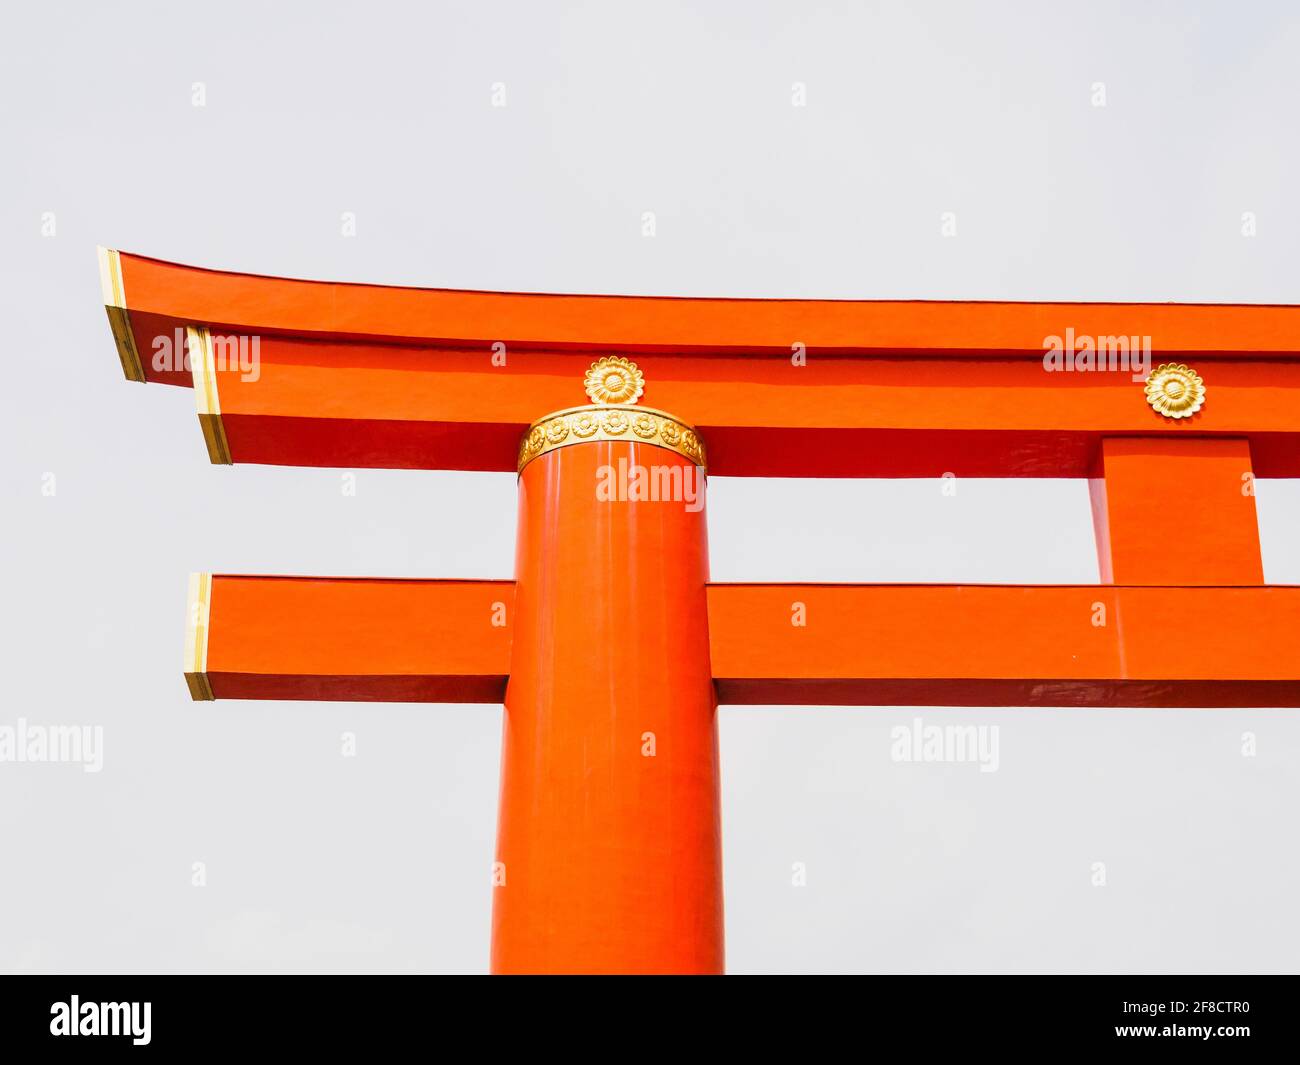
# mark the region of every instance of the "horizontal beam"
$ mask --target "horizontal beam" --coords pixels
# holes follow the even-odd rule
[[[510,642],[508,623],[514,595],[514,582],[194,575],[191,580],[185,672],[193,698],[267,699],[500,703],[504,697]]]
[[[710,472],[721,475],[788,476],[1088,476],[1094,473],[1102,438],[1138,434],[1171,439],[1193,435],[1236,437],[1250,441],[1258,476],[1300,476],[1300,362],[1199,361],[1211,398],[1192,422],[1163,419],[1147,405],[1142,384],[1121,373],[1048,373],[1035,361],[816,357],[800,368],[784,360],[653,355],[637,357],[647,380],[645,402],[695,424],[709,448]],[[583,402],[582,369],[572,355],[535,352],[494,368],[489,353],[262,337],[256,376],[229,362],[211,370],[208,392],[215,393],[229,454],[211,453],[214,461],[314,466],[514,470],[519,441],[531,421],[547,412]]]
[[[719,701],[724,704],[1183,707],[1300,705],[1300,586],[1202,587],[911,585],[715,584],[708,587],[711,660]],[[494,703],[502,701],[509,665],[513,582],[219,576],[193,580],[186,671],[195,698],[316,699]]]
[[[1300,705],[1300,658],[1293,652],[1300,635],[1300,586],[1204,587],[735,584],[708,587],[713,672],[721,703],[754,704],[1211,707]]]
[[[105,252],[105,297],[121,363],[130,378],[191,386],[195,379],[175,341],[190,326],[207,328],[215,344],[256,345],[256,369],[220,359],[201,384],[199,408],[212,461],[312,466],[514,470],[518,442],[527,426],[547,412],[585,402],[580,379],[594,352],[633,354],[646,375],[645,402],[696,425],[708,447],[712,474],[747,476],[917,477],[1094,476],[1102,438],[1128,435],[1237,437],[1248,441],[1257,477],[1300,476],[1300,307],[672,299],[482,293],[304,282],[209,271]],[[1171,421],[1154,413],[1132,372],[1047,372],[1042,363],[1045,337],[1075,335],[1151,337],[1153,360],[1190,359],[1207,384],[1206,405],[1191,419]],[[790,359],[795,344],[806,349],[806,363]]]

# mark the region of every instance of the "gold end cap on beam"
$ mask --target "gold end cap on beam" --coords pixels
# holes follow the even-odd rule
[[[700,467],[707,467],[706,451],[694,427],[674,415],[658,409],[634,405],[644,392],[644,376],[636,364],[625,358],[610,356],[592,363],[584,378],[584,386],[592,405],[566,408],[549,414],[531,424],[521,440],[516,464],[519,474],[535,458],[563,447],[598,441],[622,441],[648,444],[676,452]]]
[[[219,394],[216,377],[216,364],[210,332],[206,327],[190,325],[186,329],[186,346],[191,369],[198,416],[210,460],[214,464],[226,465],[233,464],[221,414]]]
[[[213,701],[214,697],[207,675],[208,634],[211,603],[212,575],[208,573],[192,573],[189,578],[187,601],[186,634],[184,653],[184,676],[193,701]]]
[[[127,380],[142,383],[146,380],[133,332],[126,303],[126,296],[119,252],[99,245],[97,249],[99,263],[102,297],[122,369]]]

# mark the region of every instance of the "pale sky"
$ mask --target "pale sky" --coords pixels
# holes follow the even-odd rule
[[[1299,13],[1289,4],[619,4],[258,4],[11,6],[0,42],[0,143],[5,144],[0,272],[11,339],[3,402],[4,593],[0,722],[101,726],[103,771],[58,764],[0,764],[0,971],[486,971],[501,720],[497,706],[190,702],[180,667],[189,571],[506,578],[513,574],[514,475],[362,470],[349,498],[337,470],[209,465],[189,391],[124,382],[100,300],[96,244],[209,267],[310,278],[501,290],[773,297],[1300,302]],[[1113,710],[735,707],[721,710],[728,969],[734,972],[1295,971],[1300,950],[1295,812],[1300,802],[1300,719],[1293,710]],[[1098,578],[1085,482],[963,481],[949,498],[935,481],[790,481],[711,478],[709,508],[714,580],[1091,582]],[[893,763],[889,730],[915,721],[1000,725],[1000,768]],[[1264,480],[1257,497],[1268,580],[1300,584],[1300,485]],[[340,757],[341,732],[357,733],[358,757]],[[944,211],[957,212],[957,237],[939,235]],[[356,213],[356,237],[340,236],[341,213]],[[656,236],[642,237],[642,212],[656,212]],[[1243,732],[1256,734],[1257,756],[1241,756]],[[191,885],[193,862],[206,863],[207,886]],[[1242,213],[1254,212],[1258,234],[1241,236]]]

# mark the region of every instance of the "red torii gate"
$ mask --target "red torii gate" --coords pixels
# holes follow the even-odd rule
[[[211,461],[318,466],[520,471],[516,580],[452,581],[195,575],[184,670],[193,698],[505,702],[491,967],[498,972],[721,972],[724,963],[715,706],[722,704],[1130,706],[1300,706],[1300,587],[1264,586],[1252,478],[1300,476],[1300,306],[744,300],[506,294],[310,282],[204,270],[101,249],[104,301],[127,379],[193,386]],[[1095,586],[710,584],[703,505],[600,493],[601,476],[621,462],[689,493],[697,469],[734,476],[931,477],[1089,477],[1103,583]],[[1149,337],[1156,368],[1146,384],[1126,372],[1044,372],[1044,342],[1071,337]],[[257,375],[222,354],[257,344]]]

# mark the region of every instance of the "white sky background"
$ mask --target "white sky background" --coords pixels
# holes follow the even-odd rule
[[[1299,11],[1287,4],[586,4],[106,4],[9,6],[0,47],[0,284],[10,336],[1,421],[4,561],[0,619],[0,722],[102,725],[105,769],[0,763],[0,971],[485,971],[501,711],[487,706],[189,702],[180,668],[188,571],[510,577],[515,517],[513,475],[360,470],[356,498],[341,495],[339,471],[209,465],[188,391],[124,382],[100,301],[95,244],[201,265],[288,276],[462,288],[683,295],[1300,302]],[[731,709],[721,711],[728,958],[731,971],[1295,971],[1300,953],[1295,817],[1300,800],[1300,720],[1295,711]],[[715,579],[1073,582],[1097,579],[1086,487],[1082,481],[963,481],[950,499],[932,482],[714,480],[709,501]],[[1001,725],[1001,769],[892,763],[890,727],[915,719]],[[1300,584],[1300,487],[1270,480],[1257,491],[1269,581]],[[958,212],[958,237],[940,237],[942,211]],[[339,757],[343,730],[358,734],[358,757]],[[191,862],[207,862],[208,887],[191,887]],[[357,213],[356,238],[340,237],[341,212]],[[1242,211],[1257,213],[1258,236],[1240,236]],[[1245,730],[1258,734],[1258,757],[1240,756]],[[807,887],[791,887],[791,863],[807,863]],[[807,107],[791,107],[792,82],[807,83]],[[657,236],[641,237],[641,212],[656,212]],[[1107,887],[1090,886],[1094,861],[1106,862]],[[491,107],[492,83],[506,84],[507,107]],[[1107,107],[1091,106],[1092,83],[1105,82]],[[191,106],[193,82],[206,83],[206,107]]]

